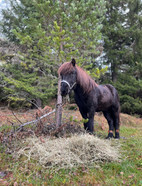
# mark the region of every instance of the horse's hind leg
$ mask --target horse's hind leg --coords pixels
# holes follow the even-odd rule
[[[115,111],[117,112],[114,112],[113,116],[114,115],[113,117],[115,118],[113,118],[114,122],[115,134],[115,138],[118,139],[120,138],[119,131],[119,111]]]
[[[108,139],[113,137],[114,124],[113,126],[113,118],[111,112],[105,112],[107,111],[103,112],[104,116],[107,120],[109,127],[109,129],[108,136],[105,138]]]

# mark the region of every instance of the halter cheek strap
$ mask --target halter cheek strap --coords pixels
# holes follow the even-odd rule
[[[68,86],[70,91],[74,86],[75,86],[76,82],[71,86],[72,85],[68,84],[70,83],[65,80],[62,80],[61,83],[66,83]]]

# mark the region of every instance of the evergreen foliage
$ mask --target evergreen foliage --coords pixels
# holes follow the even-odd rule
[[[132,114],[136,114],[141,115],[142,113],[142,80],[137,81],[136,78],[127,74],[120,74],[119,77],[118,81],[115,84],[119,92],[120,99],[121,109],[124,113]]]
[[[60,64],[71,59],[73,57],[77,58],[78,64],[82,66],[92,73],[95,77],[99,77],[106,69],[101,70],[93,68],[95,57],[99,55],[99,49],[101,37],[102,22],[104,18],[105,8],[105,4],[104,0],[99,1],[95,0],[83,0],[79,1],[73,0],[69,1],[67,0],[59,1],[57,0],[53,1],[37,0],[33,1],[23,0],[18,1],[14,0],[10,0],[10,8],[3,11],[3,20],[1,24],[1,29],[8,39],[18,45],[22,46],[22,48],[17,55],[18,59],[16,62],[9,61],[5,66],[5,72],[3,76],[3,80],[8,85],[4,87],[3,92],[8,96],[8,100],[13,101],[18,99],[20,100],[24,98],[28,100],[35,100],[36,104],[39,99],[44,103],[50,98],[55,96],[57,87],[57,70]],[[95,71],[97,71],[97,76],[95,72]]]
[[[63,1],[56,0],[52,1],[38,0],[31,1],[25,0],[16,1],[9,0],[10,5],[9,9],[3,11],[3,19],[0,25],[1,30],[7,37],[11,41],[20,48],[18,53],[14,53],[15,58],[7,54],[0,54],[0,61],[7,61],[6,65],[2,65],[0,76],[1,81],[0,90],[0,98],[8,100],[13,106],[16,102],[21,104],[21,100],[28,101],[33,101],[37,104],[46,103],[50,98],[55,97],[57,90],[57,70],[60,64],[66,61],[70,61],[72,57],[76,58],[79,65],[86,69],[91,76],[101,83],[112,83],[119,91],[121,106],[121,111],[131,114],[137,114],[142,115],[142,28],[142,4],[141,0],[125,0],[127,1],[115,0],[100,1],[94,0],[61,0]],[[101,60],[95,59],[102,54]],[[101,77],[108,69],[108,73]]]
[[[142,24],[142,2],[139,0],[128,0],[124,1],[116,0],[111,0],[113,1],[108,0],[106,4],[107,10],[106,17],[103,23],[104,49],[103,62],[108,65],[109,69],[109,73],[107,77],[108,78],[107,82],[111,82],[118,89],[120,97],[121,107],[121,111],[130,114],[137,114],[142,115],[142,28],[141,30]]]

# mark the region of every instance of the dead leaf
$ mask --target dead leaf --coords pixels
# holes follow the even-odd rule
[[[126,184],[126,182],[127,181],[123,180],[123,184]]]
[[[45,143],[45,140],[41,137],[40,136],[40,141],[43,143]]]
[[[8,186],[8,182],[3,180],[4,179],[0,179],[0,185],[4,186]]]
[[[16,182],[14,182],[14,186],[18,186],[18,183]]]
[[[134,176],[134,174],[133,174],[129,176],[127,177],[129,178],[133,178]]]
[[[120,172],[120,175],[124,175],[124,172]]]

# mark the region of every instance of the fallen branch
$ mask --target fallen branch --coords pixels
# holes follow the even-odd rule
[[[38,118],[38,119],[27,122],[19,126],[19,128],[15,131],[19,132],[24,126],[34,123],[34,124],[38,122],[40,120],[50,115],[56,111],[56,109],[54,109],[54,110]]]

